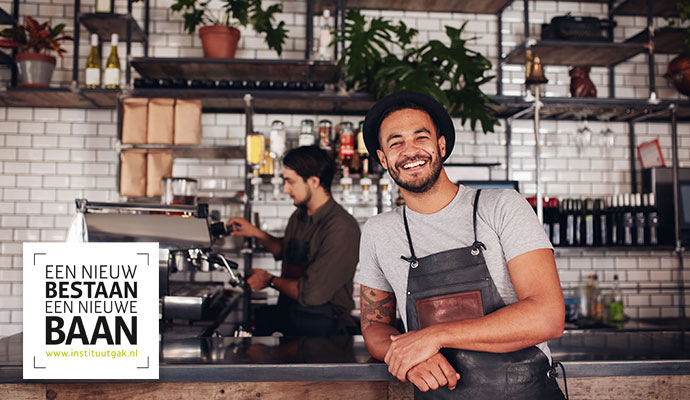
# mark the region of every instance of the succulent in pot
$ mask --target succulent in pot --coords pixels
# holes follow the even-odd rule
[[[264,9],[261,0],[222,0],[220,9],[215,11],[210,9],[211,0],[176,0],[171,6],[172,12],[182,12],[184,20],[184,28],[189,34],[194,33],[199,26],[199,35],[202,41],[205,56],[211,58],[234,58],[240,37],[240,31],[235,26],[241,26],[245,27],[250,24],[257,33],[265,35],[265,40],[269,48],[275,50],[280,56],[287,36],[284,20],[276,22],[275,14],[282,12],[281,4],[275,4]]]
[[[25,15],[24,24],[0,31],[0,47],[9,48],[17,48],[19,51],[14,59],[18,66],[20,82],[18,86],[48,87],[56,64],[56,58],[49,53],[54,52],[62,58],[66,51],[62,46],[62,41],[71,40],[73,38],[65,34],[65,24],[61,24],[51,27],[49,22],[39,23],[33,18]]]

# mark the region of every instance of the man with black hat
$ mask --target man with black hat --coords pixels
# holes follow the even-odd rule
[[[370,154],[374,154],[399,186],[406,205],[368,220],[363,229],[360,248],[361,320],[365,343],[370,353],[388,364],[390,373],[402,381],[410,381],[416,386],[414,398],[523,399],[563,399],[555,378],[546,341],[562,335],[564,323],[564,304],[551,244],[529,204],[514,190],[475,190],[451,183],[442,165],[453,149],[456,134],[452,119],[441,105],[429,96],[410,92],[400,92],[381,99],[368,113],[364,125],[365,141]],[[406,329],[403,335],[395,329],[396,305]]]

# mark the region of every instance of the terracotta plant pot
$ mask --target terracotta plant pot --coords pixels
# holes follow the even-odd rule
[[[690,54],[681,54],[670,62],[665,76],[679,92],[687,96],[690,96]]]
[[[52,74],[56,64],[56,58],[49,55],[37,53],[17,53],[15,60],[18,66],[20,83],[19,86],[28,87],[48,87],[51,80]]]
[[[205,57],[212,58],[234,58],[240,37],[240,32],[238,29],[231,27],[219,25],[213,26],[206,26],[199,29],[199,33],[202,43]]]

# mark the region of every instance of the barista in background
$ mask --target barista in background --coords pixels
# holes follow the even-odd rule
[[[326,152],[315,146],[304,146],[291,150],[284,158],[284,185],[283,192],[289,195],[297,208],[290,218],[283,238],[274,237],[241,218],[231,218],[227,224],[233,227],[232,235],[256,238],[261,245],[273,254],[276,260],[283,260],[281,276],[274,276],[262,269],[254,269],[247,282],[253,290],[260,290],[270,286],[280,292],[277,306],[268,306],[256,311],[256,335],[270,335],[277,330],[288,336],[329,336],[347,334],[356,325],[349,314],[354,307],[353,294],[353,279],[358,261],[360,233],[357,221],[332,198],[330,191],[334,173],[334,162]]]

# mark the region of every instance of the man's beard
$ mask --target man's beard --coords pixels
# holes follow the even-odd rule
[[[398,186],[410,192],[417,193],[423,193],[431,189],[438,179],[442,168],[442,162],[440,157],[436,157],[426,155],[422,156],[417,156],[405,159],[390,168],[389,169],[389,173]],[[400,169],[407,163],[416,161],[417,160],[423,160],[430,164],[431,170],[429,174],[425,177],[412,178],[412,181],[403,181],[400,177]],[[437,153],[441,150],[437,148]]]
[[[311,198],[311,191],[309,187],[307,187],[307,194],[305,198],[303,200],[298,202],[296,199],[293,199],[293,202],[295,206],[302,208],[306,208]]]

